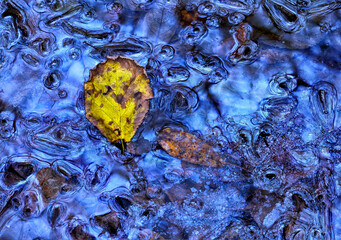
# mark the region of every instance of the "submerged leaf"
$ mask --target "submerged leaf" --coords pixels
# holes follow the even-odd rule
[[[40,187],[42,192],[43,199],[45,203],[48,203],[58,197],[58,196],[62,190],[63,186],[64,188],[66,184],[66,179],[64,178],[60,175],[54,170],[52,168],[46,167],[47,168],[42,168],[37,174],[36,176],[39,182]]]
[[[149,101],[153,96],[152,90],[149,84],[149,80],[143,67],[133,60],[125,57],[116,57],[114,58],[108,57],[106,61],[99,64],[90,71],[89,81],[85,83],[85,107],[87,119],[100,130],[103,135],[111,142],[129,142],[134,135],[138,127],[142,122],[149,108]]]
[[[212,146],[208,144],[204,141],[197,137],[191,134],[177,129],[165,128],[160,131],[158,135],[158,142],[165,151],[172,156],[191,163],[196,164],[207,166],[215,167],[219,167],[223,166],[227,163],[222,159],[220,155]]]

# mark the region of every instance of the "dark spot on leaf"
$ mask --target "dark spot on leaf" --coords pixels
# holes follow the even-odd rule
[[[91,90],[87,90],[87,94],[92,95],[94,93],[94,89],[89,89]]]
[[[120,137],[121,133],[119,129],[115,129],[114,132],[118,137],[119,135]]]
[[[104,94],[103,92],[103,95],[107,95],[112,91],[114,90],[110,87],[112,86],[105,86],[107,90]]]
[[[141,92],[137,92],[134,94],[134,98],[137,100],[141,99],[142,95],[142,93]]]
[[[123,100],[123,96],[124,95],[120,94],[116,96],[117,103],[121,104]]]

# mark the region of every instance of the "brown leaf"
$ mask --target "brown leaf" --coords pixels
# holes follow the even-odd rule
[[[58,196],[61,191],[62,187],[66,184],[66,179],[61,176],[54,170],[51,168],[43,168],[38,172],[36,176],[39,182],[39,184],[41,188],[42,193],[44,202],[48,203],[52,200],[58,197]]]
[[[111,236],[116,234],[120,224],[119,218],[115,212],[110,212],[102,215],[98,215],[94,217],[94,222],[95,220],[96,225],[100,226],[103,230],[103,232],[108,232],[110,235]]]
[[[225,165],[226,163],[215,149],[204,141],[197,137],[191,134],[177,129],[165,128],[160,131],[158,135],[158,142],[166,152],[172,156],[191,163],[207,166],[214,167],[220,167]]]
[[[159,233],[153,231],[149,229],[145,229],[141,231],[139,235],[139,239],[142,240],[164,240],[164,238],[158,234]]]

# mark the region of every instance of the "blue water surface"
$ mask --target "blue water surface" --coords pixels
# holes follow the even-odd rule
[[[328,240],[341,239],[341,157],[340,91],[341,85],[341,0],[215,0],[210,1],[188,0],[0,0],[0,239],[77,239],[205,239],[249,240],[253,239]],[[125,56],[135,60],[146,69],[154,94],[148,113],[131,142],[126,144],[127,151],[123,153],[121,143],[111,143],[85,118],[84,99],[84,84],[89,78],[89,71],[109,56]],[[193,134],[215,149],[228,164],[222,167],[212,167],[190,163],[167,154],[157,142],[158,132],[167,126]]]

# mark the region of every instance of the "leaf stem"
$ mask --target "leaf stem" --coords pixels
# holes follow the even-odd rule
[[[121,143],[122,147],[121,153],[124,154],[125,151],[124,146],[124,141],[125,140],[121,139]]]

